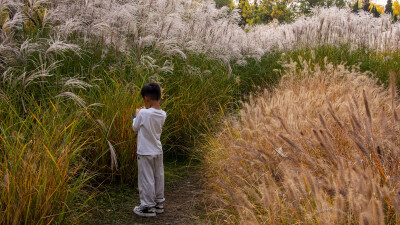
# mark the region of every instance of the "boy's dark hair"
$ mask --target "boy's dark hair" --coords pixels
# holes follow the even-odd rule
[[[145,85],[144,85],[142,89],[141,90],[141,94],[143,98],[146,96],[153,100],[160,100],[161,98],[161,90],[160,86],[156,83],[149,83]]]

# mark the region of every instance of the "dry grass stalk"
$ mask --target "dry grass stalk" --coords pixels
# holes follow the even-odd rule
[[[399,215],[399,166],[400,122],[391,119],[400,108],[400,104],[395,97],[394,84],[390,91],[378,85],[376,80],[371,78],[368,73],[359,73],[355,67],[350,71],[342,65],[335,67],[327,62],[323,71],[319,65],[310,65],[303,61],[299,71],[292,63],[287,64],[285,74],[278,88],[272,93],[266,91],[257,97],[251,97],[249,103],[243,104],[240,120],[231,120],[228,127],[208,141],[205,166],[210,190],[209,199],[218,207],[225,209],[234,208],[237,214],[223,211],[224,221],[228,223],[237,222],[241,224],[348,224],[352,223],[369,224],[396,224],[396,219]],[[224,188],[220,188],[219,182],[224,183]]]

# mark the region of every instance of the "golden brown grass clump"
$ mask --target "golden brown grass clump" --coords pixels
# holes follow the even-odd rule
[[[213,204],[214,216],[217,208],[217,222],[248,224],[393,224],[399,223],[400,204],[399,159],[400,123],[397,113],[400,107],[394,84],[388,89],[377,84],[377,80],[370,78],[369,74],[357,72],[358,68],[347,68],[342,65],[336,67],[326,62],[322,67],[309,62],[302,62],[298,70],[295,63],[287,63],[284,76],[280,84],[273,92],[267,91],[251,97],[249,102],[243,104],[239,119],[229,119],[224,130],[208,140],[205,165],[208,182],[209,198]]]

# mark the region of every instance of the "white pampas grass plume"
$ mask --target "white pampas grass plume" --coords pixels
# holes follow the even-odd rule
[[[80,77],[75,77],[77,78],[70,78],[66,79],[66,80],[63,85],[63,88],[67,89],[70,88],[76,88],[86,90],[88,88],[92,87],[92,85],[88,83],[81,80],[80,81]]]
[[[111,169],[114,170],[114,167],[117,171],[118,169],[118,165],[116,153],[114,148],[112,144],[107,140],[107,142],[109,146],[110,153],[111,159]]]
[[[63,97],[64,97],[68,99],[70,99],[76,102],[79,106],[84,107],[86,106],[86,104],[84,100],[75,94],[71,92],[64,92],[54,97],[58,98]]]
[[[51,38],[49,41],[49,46],[45,53],[45,55],[49,55],[51,53],[60,54],[58,53],[63,54],[69,51],[71,51],[75,53],[76,55],[80,55],[80,48],[79,46],[75,44],[65,43],[65,42],[60,40],[58,36],[57,38]]]

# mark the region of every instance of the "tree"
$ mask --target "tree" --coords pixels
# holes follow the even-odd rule
[[[336,0],[334,4],[336,7],[340,8],[344,8],[346,5],[346,0]]]
[[[290,22],[293,18],[293,14],[290,8],[288,8],[288,5],[291,5],[291,0],[263,0],[253,1],[253,3],[250,3],[249,0],[240,0],[238,5],[241,18],[239,25],[244,26],[248,25],[261,24],[265,24],[271,22],[276,19],[280,22]]]
[[[352,12],[357,13],[359,12],[359,1],[357,0],[353,7]]]
[[[295,2],[298,4],[298,13],[301,14],[305,14],[307,15],[311,13],[312,8],[319,7],[330,7],[334,6],[343,7],[345,6],[345,0],[299,0]]]
[[[251,22],[253,22],[250,24],[265,24],[271,22],[273,19],[271,15],[272,10],[273,6],[270,1],[260,1],[259,3],[255,2],[253,8],[253,17]]]
[[[390,14],[392,15],[393,13],[393,7],[392,2],[391,0],[387,0],[387,3],[385,7],[385,13]]]
[[[323,6],[326,4],[332,5],[332,0],[329,0],[325,2],[325,0],[300,0],[298,1],[299,7],[298,14],[306,14],[306,15],[310,14],[312,9],[318,6]]]
[[[277,1],[274,5],[272,9],[271,16],[274,19],[276,19],[280,22],[290,22],[293,18],[293,14],[289,8],[287,6],[289,5],[287,0],[282,0],[284,1]]]
[[[398,0],[394,1],[393,6],[393,14],[399,16],[400,14],[400,5],[398,1],[396,1]]]
[[[375,5],[374,5],[371,11],[373,14],[373,16],[377,18],[380,17],[380,14]]]
[[[239,24],[241,26],[245,26],[248,22],[248,21],[250,14],[250,5],[248,1],[249,0],[240,0],[238,5],[239,9],[239,11],[241,18]]]
[[[363,4],[363,10],[367,12],[370,12],[369,7],[370,9],[370,1],[369,0],[365,0]]]

